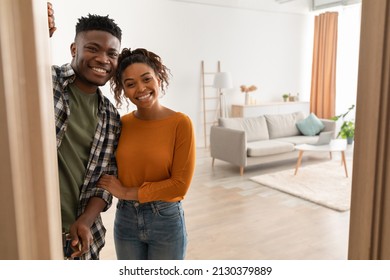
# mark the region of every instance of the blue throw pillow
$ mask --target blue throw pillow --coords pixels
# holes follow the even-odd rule
[[[308,117],[302,120],[298,121],[297,121],[296,125],[299,130],[303,135],[308,136],[312,136],[316,135],[323,130],[325,126],[324,125],[320,119],[313,113],[311,113]]]

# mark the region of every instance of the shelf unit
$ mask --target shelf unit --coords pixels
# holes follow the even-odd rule
[[[300,111],[304,112],[307,116],[310,112],[310,102],[270,102],[266,103],[252,105],[238,105],[232,104],[232,117],[256,117],[261,115],[270,114],[284,114]]]

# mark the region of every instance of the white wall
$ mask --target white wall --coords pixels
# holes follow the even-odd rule
[[[82,1],[68,0],[52,0],[55,11],[57,30],[52,40],[54,64],[62,64],[71,60],[69,48],[74,36],[74,28],[78,17],[93,13],[110,16],[119,24],[123,31],[122,47],[142,47],[152,50],[161,56],[165,64],[171,69],[173,76],[166,95],[161,101],[166,106],[189,115],[193,121],[196,130],[198,146],[203,146],[203,126],[201,96],[201,60],[206,62],[206,71],[216,71],[216,62],[220,59],[222,71],[228,71],[232,73],[234,88],[226,91],[228,105],[234,103],[243,104],[244,96],[239,89],[240,84],[255,85],[259,88],[252,95],[260,101],[280,101],[282,93],[289,92],[295,94],[299,91],[301,100],[309,102],[310,90],[313,21],[314,23],[314,14],[274,12],[223,7],[163,0],[109,0],[86,0]],[[354,56],[356,52],[356,37],[352,42],[348,39],[339,39],[340,43],[344,41],[345,45],[337,58],[342,61],[345,53],[350,54],[345,64],[339,65],[343,73],[349,72],[351,76],[342,78],[341,81],[352,82],[355,86],[339,86],[341,91],[348,95],[356,95],[357,60]],[[340,16],[340,27],[339,38],[343,38],[351,32],[349,22],[352,17],[355,21],[356,11],[350,11],[347,16]],[[108,85],[102,89],[108,97],[112,97]],[[341,26],[345,26],[345,35]],[[127,110],[121,110],[122,115]],[[345,104],[348,108],[349,101]],[[355,68],[348,71],[350,67]]]
[[[351,5],[341,10],[339,14],[339,26],[338,47],[337,60],[336,93],[337,96],[336,101],[336,115],[346,112],[349,107],[353,104],[356,104],[356,100],[358,76],[359,49],[360,39],[360,29],[361,5]],[[355,110],[347,116],[347,119],[355,119]]]

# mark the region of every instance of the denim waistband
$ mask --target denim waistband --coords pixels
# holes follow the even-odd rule
[[[120,207],[126,204],[136,208],[147,209],[151,209],[154,211],[153,212],[160,208],[170,204],[170,205],[174,204],[181,205],[181,201],[174,202],[156,201],[149,202],[143,203],[138,202],[140,201],[130,200],[118,200],[118,206]]]

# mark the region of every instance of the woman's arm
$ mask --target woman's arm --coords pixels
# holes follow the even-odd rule
[[[189,117],[187,116],[180,120],[176,132],[176,136],[170,177],[164,180],[156,182],[144,182],[140,187],[138,191],[138,200],[142,203],[161,200],[165,201],[169,201],[174,199],[183,198],[187,192],[190,186],[194,172],[195,166],[195,153],[196,153],[194,133],[192,123]]]
[[[105,175],[102,175],[97,184],[97,186],[106,190],[110,192],[111,194],[119,199],[126,200],[138,200],[138,188],[134,187],[130,188],[124,187],[121,183],[115,176],[109,175],[103,174]]]
[[[97,186],[109,191],[111,194],[120,199],[127,200],[137,200],[142,203],[161,200],[166,201],[181,199],[185,196],[190,186],[194,172],[195,166],[195,151],[196,153],[194,134],[191,120],[187,116],[181,119],[177,126],[174,144],[174,148],[170,175],[170,177],[160,181],[144,182],[140,187],[128,186],[124,186],[115,176],[103,175],[98,182]]]

